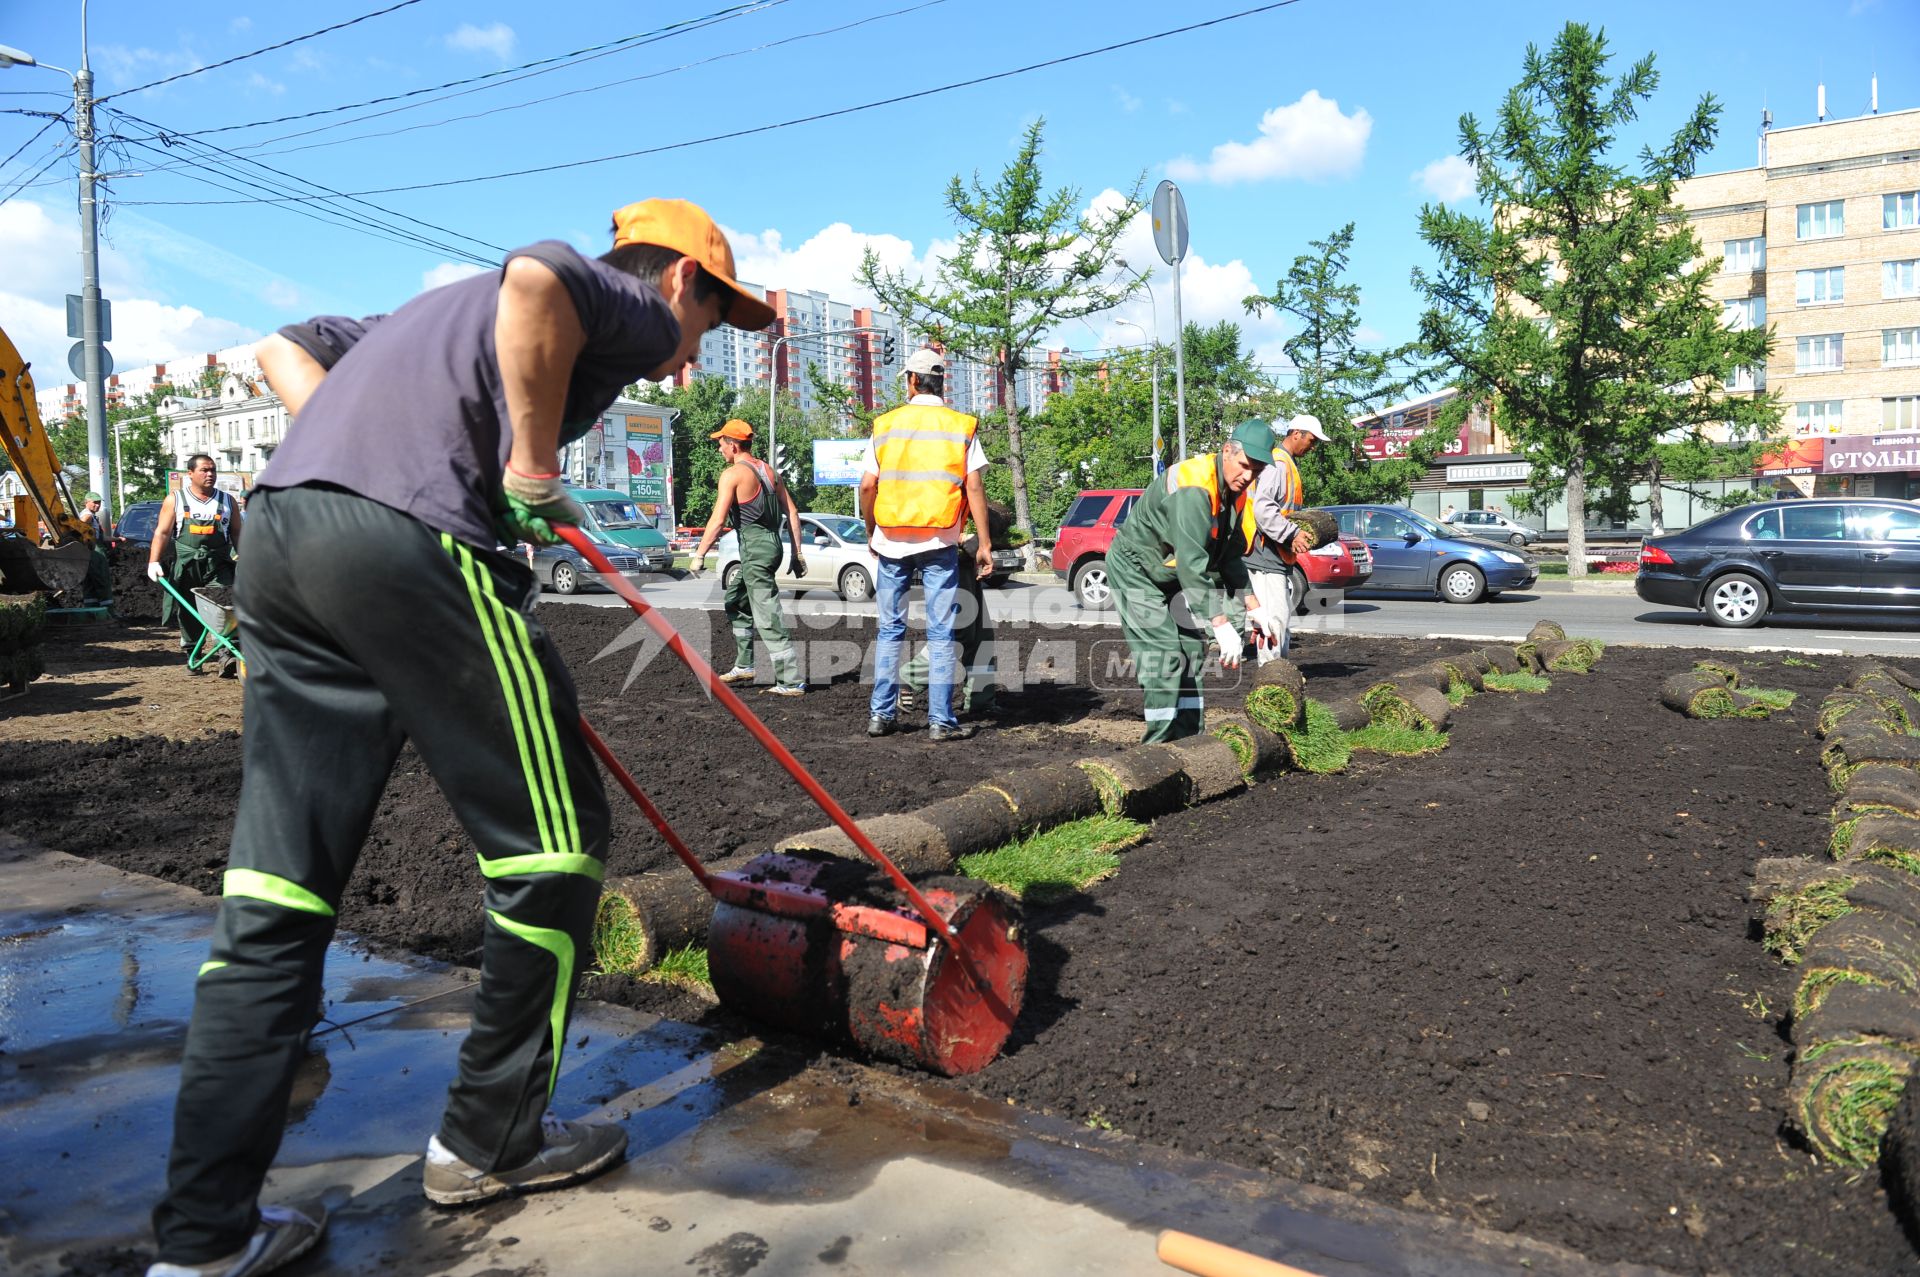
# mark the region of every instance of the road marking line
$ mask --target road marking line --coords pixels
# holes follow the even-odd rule
[[[1491,635],[1468,633],[1434,632],[1420,636],[1425,640],[1452,640],[1490,642],[1506,642],[1517,643],[1525,641],[1525,635]]]
[[[1810,655],[1833,656],[1842,656],[1846,654],[1843,649],[1811,647],[1775,646],[1753,645],[1744,648],[1730,647],[1722,650],[1740,650],[1758,652],[1783,652]]]

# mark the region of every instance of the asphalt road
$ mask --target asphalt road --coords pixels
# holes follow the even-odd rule
[[[1630,582],[1605,581],[1578,588],[1555,582],[1474,605],[1452,605],[1408,596],[1361,591],[1348,595],[1339,609],[1295,620],[1297,630],[1416,637],[1453,637],[1517,642],[1538,617],[1552,617],[1572,633],[1610,643],[1751,650],[1788,650],[1827,655],[1876,655],[1920,658],[1920,624],[1912,616],[1823,614],[1776,615],[1750,630],[1726,630],[1708,624],[1697,614],[1645,603],[1632,593]],[[1019,579],[987,595],[996,621],[1118,626],[1112,612],[1085,613],[1060,584]],[[711,574],[693,580],[644,582],[641,589],[650,602],[669,609],[719,609],[722,595],[716,578]],[[824,590],[803,598],[787,595],[791,610],[812,615],[873,615],[872,603],[846,604]],[[546,594],[547,603],[624,607],[615,595],[599,592],[568,597]]]

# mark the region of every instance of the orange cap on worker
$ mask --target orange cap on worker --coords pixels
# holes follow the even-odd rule
[[[670,249],[694,260],[701,268],[734,295],[725,322],[745,330],[762,330],[775,318],[772,307],[736,282],[734,254],[725,235],[704,209],[688,201],[676,199],[647,199],[626,205],[613,214],[614,248],[635,244],[648,244]]]
[[[739,419],[730,419],[715,431],[710,433],[709,438],[714,439],[726,438],[742,442],[751,441],[754,432],[751,424]]]

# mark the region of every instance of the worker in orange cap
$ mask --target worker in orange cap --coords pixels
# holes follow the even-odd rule
[[[618,1163],[627,1141],[619,1125],[564,1121],[550,1111],[578,975],[588,966],[610,817],[568,672],[531,606],[537,585],[522,559],[499,545],[556,542],[554,525],[579,521],[559,459],[634,380],[662,380],[689,361],[703,334],[723,323],[758,330],[774,312],[735,281],[732,248],[706,212],[684,201],[644,200],[615,212],[613,250],[593,259],[556,240],[510,252],[501,268],[436,288],[377,318],[322,317],[285,328],[258,346],[261,369],[297,421],[254,486],[235,594],[247,656],[245,774],[210,954],[199,970],[175,1113],[167,1191],[153,1214],[160,1252],[152,1277],[265,1274],[314,1246],[326,1221],[323,1207],[259,1205],[322,987],[323,961],[363,841],[401,746],[411,740],[474,842],[486,886],[479,982],[448,1105],[424,1156],[423,1191],[434,1204],[464,1204],[574,1183]],[[406,580],[405,606],[368,606],[368,581]]]
[[[754,643],[756,632],[767,646],[775,667],[774,695],[802,696],[806,689],[781,610],[778,577],[781,560],[779,532],[783,509],[791,534],[790,568],[795,579],[806,575],[798,512],[791,496],[771,466],[751,455],[753,429],[749,423],[733,418],[711,434],[728,466],[719,479],[716,500],[702,537],[689,560],[696,575],[724,523],[732,528],[738,543],[739,569],[725,585],[724,604],[736,642],[736,664],[719,678],[728,683],[751,683],[756,677]]]

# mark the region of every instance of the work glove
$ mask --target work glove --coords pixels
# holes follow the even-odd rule
[[[1257,607],[1248,610],[1247,616],[1248,625],[1266,640],[1269,645],[1278,645],[1281,639],[1282,630],[1277,618],[1273,617],[1264,607]]]
[[[1244,644],[1240,634],[1230,622],[1220,621],[1213,624],[1213,632],[1222,667],[1227,670],[1237,668],[1241,662],[1242,653]]]
[[[537,475],[525,474],[508,465],[503,476],[502,489],[505,507],[498,515],[501,531],[510,534],[508,539],[528,541],[537,545],[557,544],[561,538],[552,530],[555,523],[577,525],[584,520],[584,511],[567,493],[562,475],[558,473]]]
[[[807,569],[804,558],[796,548],[790,556],[790,572],[793,577],[800,578],[805,577]]]
[[[686,573],[687,579],[694,579],[702,575],[704,564],[704,556],[690,556]]]
[[[165,574],[162,565],[156,561],[150,561],[147,567],[146,574],[149,580],[157,584],[163,580]]]

